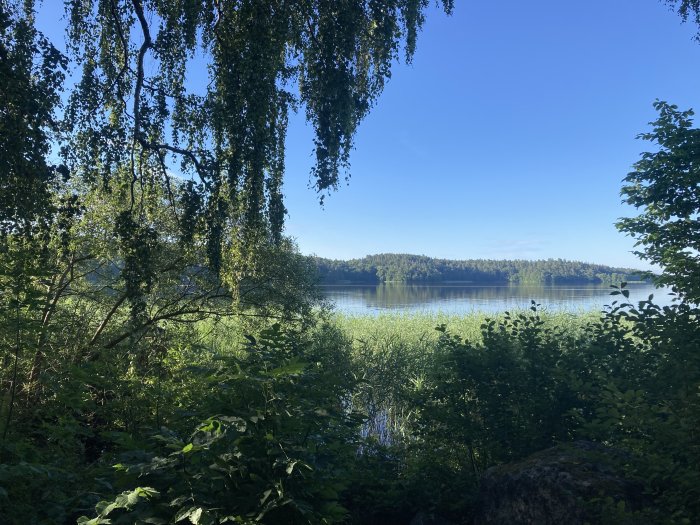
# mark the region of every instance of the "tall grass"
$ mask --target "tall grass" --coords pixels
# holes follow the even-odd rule
[[[448,332],[471,342],[481,342],[481,326],[486,319],[501,319],[505,314],[490,314],[479,312],[474,312],[466,315],[422,313],[402,313],[384,314],[377,316],[350,316],[336,313],[331,317],[332,321],[356,343],[361,345],[369,342],[386,343],[400,341],[411,344],[413,351],[430,351],[440,334],[436,328],[441,325],[446,326]],[[561,329],[575,335],[580,333],[585,324],[598,318],[599,314],[594,311],[582,311],[577,313],[563,312],[537,312],[549,327]]]
[[[416,406],[412,397],[429,376],[439,348],[438,341],[441,334],[435,327],[444,326],[448,332],[470,342],[478,344],[482,339],[481,327],[487,319],[501,319],[506,313],[495,315],[474,312],[466,315],[432,314],[428,313],[416,314],[395,313],[376,316],[349,316],[335,313],[330,320],[350,339],[353,365],[358,381],[358,387],[353,397],[354,408],[367,414],[364,435],[376,438],[381,444],[390,444],[410,437],[416,414]],[[597,313],[591,311],[576,313],[558,312],[554,313],[540,312],[541,317],[548,326],[575,339],[583,336],[583,326],[599,317]]]
[[[439,346],[437,341],[442,333],[435,328],[443,325],[448,332],[472,343],[480,343],[482,339],[481,327],[487,319],[500,319],[505,313],[496,315],[478,312],[461,315],[433,313],[395,313],[372,316],[345,315],[335,312],[326,321],[338,330],[342,339],[348,341],[352,369],[357,381],[352,397],[353,408],[367,415],[364,435],[376,437],[379,442],[387,444],[411,434],[415,406],[412,400],[413,393],[430,374]],[[204,346],[214,355],[237,354],[245,340],[246,327],[244,322],[234,317],[200,323],[197,328]],[[589,311],[575,312],[537,312],[548,326],[575,339],[583,336],[583,326],[599,317],[597,313]]]

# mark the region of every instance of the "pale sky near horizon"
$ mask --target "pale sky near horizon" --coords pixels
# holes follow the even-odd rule
[[[287,143],[287,172],[284,189],[288,211],[286,233],[295,238],[302,252],[332,258],[352,258],[380,252],[412,253],[445,258],[563,258],[621,266],[648,268],[631,253],[633,241],[615,230],[614,221],[635,211],[620,204],[620,182],[641,153],[654,147],[635,138],[655,117],[652,102],[657,98],[677,104],[681,109],[700,106],[700,45],[693,38],[697,29],[692,23],[682,24],[679,16],[658,0],[595,0],[572,2],[552,0],[490,2],[458,0],[451,18],[431,6],[412,65],[395,64],[392,77],[369,117],[360,125],[351,159],[352,179],[327,198],[323,209],[309,184],[313,137],[301,114],[291,118]],[[61,1],[46,0],[39,16],[39,27],[55,38]]]

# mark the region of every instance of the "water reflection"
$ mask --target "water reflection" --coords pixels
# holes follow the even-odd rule
[[[394,283],[377,285],[329,285],[321,287],[327,298],[334,302],[338,311],[348,314],[376,314],[387,312],[467,313],[472,311],[495,312],[519,308],[528,308],[532,299],[551,311],[566,311],[597,310],[619,298],[610,296],[611,288],[607,286],[593,285],[518,285],[514,284],[498,286],[448,285],[417,285]],[[666,289],[658,289],[648,284],[629,284],[630,302],[646,300],[650,294],[654,294],[654,301],[662,306],[670,304],[671,300]]]

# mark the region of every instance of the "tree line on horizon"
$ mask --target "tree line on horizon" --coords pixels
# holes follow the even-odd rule
[[[457,260],[441,259],[420,255],[386,253],[366,256],[358,259],[344,260],[336,260],[318,257],[312,258],[317,267],[320,280],[325,284],[343,284],[350,283],[377,284],[388,282],[420,283],[453,282],[494,284],[499,283],[558,284],[611,284],[643,280],[647,277],[643,271],[561,259],[532,260],[505,260],[483,259]]]
[[[641,213],[617,225],[636,240],[641,258],[663,269],[655,281],[674,288],[678,300],[662,308],[649,299],[631,305],[626,287],[615,288],[616,301],[598,317],[568,315],[553,325],[537,308],[485,319],[468,339],[444,324],[427,334],[418,328],[392,333],[382,318],[374,326],[387,337],[344,329],[323,307],[312,264],[283,233],[284,148],[289,111],[303,110],[315,133],[312,182],[321,197],[340,183],[347,169],[355,131],[378,97],[398,55],[411,59],[428,4],[414,0],[280,1],[65,0],[66,56],[35,27],[35,0],[0,0],[0,319],[0,525],[238,524],[247,525],[400,525],[427,521],[471,525],[477,521],[482,475],[493,467],[512,465],[549,446],[585,439],[624,459],[617,467],[645,499],[634,506],[606,486],[578,503],[590,507],[588,523],[631,525],[700,523],[700,396],[700,246],[700,129],[693,127],[692,111],[657,101],[658,118],[641,138],[654,144],[626,177],[622,197]],[[192,58],[209,57],[210,81],[204,94],[186,90]],[[679,6],[681,17],[700,13],[689,0]],[[375,275],[393,280],[389,264],[375,265]],[[170,168],[177,166],[194,179],[178,182]],[[77,84],[67,76],[72,68],[83,71]],[[455,2],[440,2],[449,14]]]

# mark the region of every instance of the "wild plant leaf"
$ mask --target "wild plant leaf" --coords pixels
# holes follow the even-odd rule
[[[274,369],[269,371],[266,375],[273,377],[278,377],[290,375],[296,375],[300,374],[308,367],[309,363],[303,361],[297,360],[293,360],[283,366]]]

